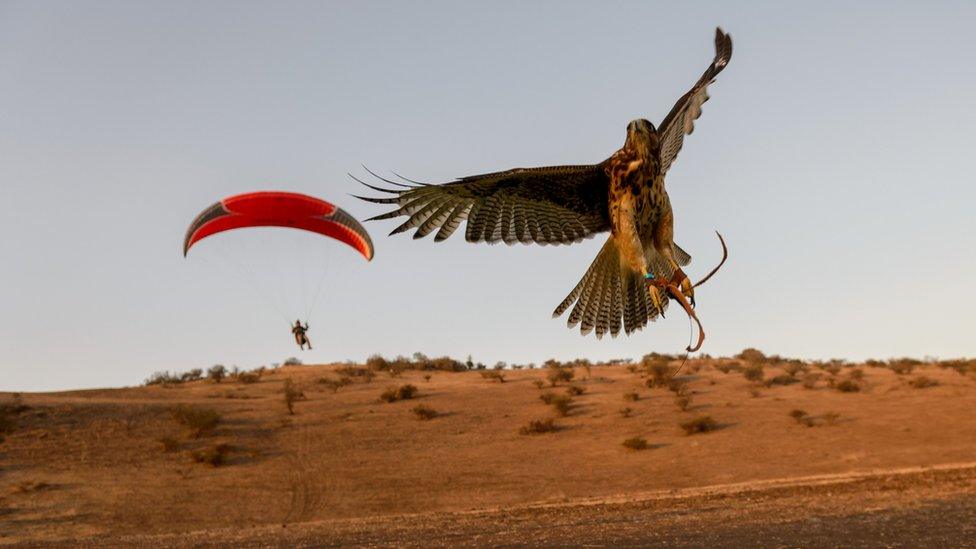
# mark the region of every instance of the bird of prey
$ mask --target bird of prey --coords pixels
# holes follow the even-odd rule
[[[694,287],[681,267],[689,264],[691,256],[673,242],[673,211],[665,186],[665,176],[682,147],[685,135],[691,134],[704,102],[708,101],[707,88],[728,63],[732,53],[731,37],[718,27],[715,36],[715,57],[699,80],[676,103],[658,128],[644,118],[629,122],[623,147],[599,164],[524,168],[464,177],[445,184],[422,184],[402,177],[404,184],[370,174],[399,188],[384,188],[357,181],[389,197],[358,197],[374,203],[396,205],[395,210],[370,218],[374,220],[408,215],[408,219],[389,234],[415,229],[414,238],[421,238],[435,231],[434,241],[444,241],[466,220],[465,238],[468,242],[570,244],[609,230],[609,238],[578,284],[554,310],[554,318],[573,306],[567,321],[570,328],[580,324],[584,336],[594,329],[598,338],[609,332],[615,337],[622,328],[628,335],[663,314],[669,298],[677,299],[689,316],[698,320],[693,310]],[[699,321],[699,342],[691,351],[699,349],[704,336]]]

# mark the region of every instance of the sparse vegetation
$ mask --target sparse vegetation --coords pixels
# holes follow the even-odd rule
[[[687,411],[691,405],[692,399],[691,395],[686,394],[682,395],[676,396],[675,401],[676,404],[681,411]]]
[[[735,358],[754,365],[758,364],[760,365],[767,361],[767,357],[760,350],[753,348],[746,348],[738,354]]]
[[[231,445],[224,443],[220,443],[205,449],[193,452],[191,456],[194,462],[207,464],[213,467],[218,467],[226,464],[228,456],[232,449]]]
[[[765,380],[764,384],[767,388],[776,385],[789,385],[797,382],[796,378],[788,374],[781,374]]]
[[[166,436],[158,439],[158,440],[162,447],[163,452],[168,453],[172,453],[178,451],[180,448],[180,444],[178,440],[174,437]]]
[[[853,392],[858,392],[861,390],[861,386],[856,381],[849,379],[845,379],[835,384],[834,388],[840,392],[850,393]]]
[[[480,372],[481,377],[490,380],[494,380],[500,383],[505,383],[505,373],[497,369],[493,370],[484,370]]]
[[[352,379],[348,377],[343,376],[338,378],[324,377],[318,379],[317,383],[322,385],[329,389],[334,393],[335,393],[341,388],[352,384]]]
[[[574,376],[572,369],[562,367],[562,366],[557,364],[547,366],[548,370],[546,377],[552,387],[555,387],[560,382],[568,382],[572,380]],[[551,364],[548,361],[547,364]]]
[[[244,384],[250,384],[257,383],[261,379],[261,374],[257,372],[241,372],[236,376],[236,380]]]
[[[751,382],[758,383],[762,382],[764,375],[764,366],[760,363],[753,363],[741,370],[744,378]]]
[[[283,363],[281,364],[284,366],[297,366],[302,365],[302,361],[296,357],[290,357],[286,359],[285,359]]]
[[[215,383],[219,383],[223,381],[227,374],[227,369],[223,365],[217,364],[208,369],[207,374],[209,379]]]
[[[626,418],[630,417],[633,411],[630,407],[626,407],[622,408],[618,411],[622,417]]]
[[[291,378],[285,380],[282,391],[285,404],[289,414],[294,415],[294,403],[305,398],[304,394],[293,382]]]
[[[917,389],[922,389],[931,387],[939,385],[937,381],[927,377],[923,375],[916,377],[909,382],[910,386]]]
[[[681,423],[680,425],[687,435],[691,435],[699,433],[705,433],[719,429],[719,424],[714,419],[709,416],[698,416],[691,420]]]
[[[567,395],[560,395],[552,393],[546,393],[540,397],[545,403],[552,406],[557,415],[562,416],[567,416],[572,407],[572,403],[573,401],[571,397]]]
[[[648,378],[646,384],[649,388],[660,387],[666,387],[671,378],[675,370],[669,365],[673,357],[666,355],[656,353],[652,353],[642,357],[641,364],[643,369]]]
[[[727,374],[731,372],[737,372],[741,370],[742,366],[740,362],[736,361],[730,362],[720,362],[713,365],[715,369],[723,373]]]
[[[557,431],[558,427],[555,423],[553,419],[541,419],[539,420],[533,420],[519,429],[519,433],[523,435],[530,435],[548,433]]]
[[[649,448],[649,445],[645,438],[635,436],[627,439],[623,441],[622,445],[626,448],[637,451],[642,450]]]
[[[536,388],[541,390],[545,387],[545,383],[541,380],[533,380],[532,383]]]
[[[420,420],[430,420],[435,418],[439,415],[437,411],[427,406],[419,404],[412,409],[412,413]]]
[[[832,426],[837,424],[840,418],[840,414],[836,412],[827,412],[822,416],[824,420],[827,424]]]
[[[585,393],[585,388],[577,385],[571,385],[566,388],[567,393],[571,396],[577,396],[581,395]]]
[[[210,434],[217,426],[221,420],[221,415],[214,409],[191,405],[179,405],[172,409],[172,417],[179,423],[188,429],[192,437],[197,438]]]
[[[667,384],[667,388],[677,396],[684,396],[690,394],[690,389],[685,381],[678,380],[674,379],[670,379]]]
[[[793,419],[799,423],[802,423],[804,418],[806,418],[808,415],[806,411],[799,409],[794,409],[789,414]]]
[[[424,378],[425,382],[429,382],[431,380],[432,376],[431,374],[426,374],[424,375],[423,376],[423,380]]]
[[[640,397],[638,391],[630,391],[623,394],[623,400],[628,401],[634,401],[632,402],[638,401]]]
[[[817,384],[821,377],[821,375],[817,373],[808,373],[803,376],[802,383],[803,388],[806,389],[811,390],[816,388]]]
[[[851,379],[859,381],[864,378],[864,373],[863,369],[859,368],[854,368],[847,374]]]
[[[399,387],[388,387],[380,396],[380,400],[384,402],[391,403],[403,400],[413,399],[418,391],[417,387],[411,384],[406,384]]]

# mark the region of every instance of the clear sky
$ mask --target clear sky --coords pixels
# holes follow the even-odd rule
[[[361,219],[383,210],[348,196],[362,191],[345,173],[363,174],[360,165],[428,181],[523,166],[600,162],[622,145],[628,120],[645,117],[657,123],[711,61],[715,25],[732,34],[736,52],[668,177],[678,242],[693,254],[692,279],[706,272],[720,256],[714,229],[726,235],[732,253],[724,271],[697,293],[710,354],[729,354],[751,345],[772,353],[811,358],[976,355],[976,230],[973,164],[976,83],[973,2],[333,2],[0,2],[0,391],[137,384],[155,370],[183,370],[220,363],[249,368],[298,354],[306,363],[363,358],[373,353],[468,356],[487,363],[640,356],[648,352],[679,352],[688,341],[688,323],[679,309],[633,337],[585,338],[549,316],[595,256],[605,237],[566,247],[468,245],[461,230],[446,243],[385,236],[398,222],[370,222],[377,255],[371,264],[336,244],[272,230],[213,237],[182,258],[182,232],[198,211],[228,193],[285,188],[333,200]],[[308,264],[328,264],[326,283],[311,323],[315,350],[299,354],[284,321],[303,312],[301,299],[279,314],[259,287],[287,294],[307,283]],[[231,266],[243,258],[256,266],[253,286]]]

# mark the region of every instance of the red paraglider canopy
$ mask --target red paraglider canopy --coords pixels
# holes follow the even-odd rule
[[[342,209],[321,199],[297,193],[274,191],[264,191],[241,194],[225,198],[201,212],[187,230],[184,242],[184,257],[195,243],[211,235],[232,229],[267,226],[288,227],[309,231],[336,239],[356,249],[369,261],[373,256],[373,246],[369,235],[358,221]]]

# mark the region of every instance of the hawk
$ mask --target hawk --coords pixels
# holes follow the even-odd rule
[[[570,244],[609,230],[610,236],[578,284],[556,308],[552,316],[557,317],[573,306],[567,321],[571,328],[579,324],[583,336],[594,330],[598,338],[609,332],[615,337],[622,329],[629,335],[663,314],[669,298],[677,299],[689,316],[698,320],[694,312],[694,286],[681,268],[689,264],[692,257],[673,241],[673,211],[665,186],[665,175],[681,149],[685,135],[691,134],[704,102],[708,101],[707,88],[727,65],[732,53],[731,36],[716,28],[714,59],[694,86],[678,100],[658,128],[644,118],[629,122],[623,147],[599,164],[524,168],[464,177],[445,184],[425,184],[403,178],[404,184],[370,174],[399,188],[383,188],[359,181],[371,189],[392,195],[387,197],[357,197],[374,203],[395,205],[397,209],[374,217],[370,220],[409,216],[390,235],[413,229],[416,240],[436,231],[434,241],[447,240],[466,219],[465,237],[468,242]],[[699,321],[699,342],[692,350],[699,349],[704,338]],[[727,253],[723,240],[723,263]]]

